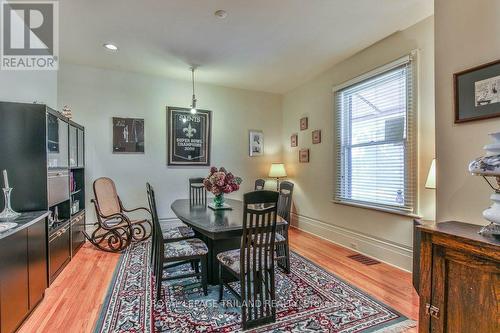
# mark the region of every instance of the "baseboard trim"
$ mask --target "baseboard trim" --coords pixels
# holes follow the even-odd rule
[[[395,244],[364,234],[335,225],[329,224],[319,220],[301,215],[293,213],[291,215],[291,225],[300,230],[308,233],[325,240],[363,254],[408,272],[412,271],[413,252],[411,248],[408,248],[401,245]],[[356,244],[358,248],[353,248],[351,244]]]

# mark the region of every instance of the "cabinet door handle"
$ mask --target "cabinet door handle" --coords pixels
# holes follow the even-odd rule
[[[439,308],[428,303],[426,305],[426,314],[427,314],[436,319],[439,319],[440,311],[440,309]]]

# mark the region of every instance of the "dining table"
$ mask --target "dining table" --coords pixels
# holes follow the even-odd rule
[[[219,265],[217,259],[217,254],[226,251],[241,248],[241,238],[243,234],[243,218],[244,206],[242,201],[233,199],[226,199],[225,202],[232,209],[215,210],[205,205],[191,205],[189,199],[178,199],[172,203],[171,208],[175,215],[183,222],[189,226],[195,231],[196,237],[204,241],[208,248],[208,284],[219,284]],[[278,216],[276,226],[284,226],[287,222],[282,218]]]

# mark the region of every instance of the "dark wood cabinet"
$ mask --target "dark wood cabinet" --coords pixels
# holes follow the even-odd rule
[[[62,270],[65,266],[70,260],[71,256],[70,249],[70,225],[69,221],[58,229],[54,231],[50,237],[49,242],[49,278],[51,284]]]
[[[27,228],[0,240],[1,285],[0,288],[0,320],[2,333],[9,333],[15,331],[26,315],[29,311],[28,267],[27,236]]]
[[[85,242],[85,237],[83,233],[85,226],[85,213],[81,212],[73,217],[71,221],[71,241],[72,255],[73,257],[76,253]]]
[[[420,265],[420,291],[419,332],[448,333],[500,333],[500,240],[490,237],[484,237],[477,234],[481,226],[457,222],[446,222],[437,224],[417,227],[421,232]]]
[[[29,273],[29,306],[30,310],[34,309],[38,303],[42,300],[45,290],[48,285],[47,256],[47,225],[44,220],[29,227],[28,230],[28,258],[29,265],[28,269]]]
[[[45,217],[36,222],[10,235],[0,239],[0,333],[9,333],[13,332],[20,326],[22,322],[43,298],[45,290],[47,286],[47,251],[46,246],[47,226]]]

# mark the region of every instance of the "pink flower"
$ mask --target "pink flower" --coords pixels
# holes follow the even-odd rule
[[[203,183],[206,189],[215,195],[218,195],[222,193],[230,193],[239,189],[242,181],[240,177],[235,177],[232,173],[227,171],[223,166],[218,169],[215,167],[211,167],[209,175],[204,179]]]

